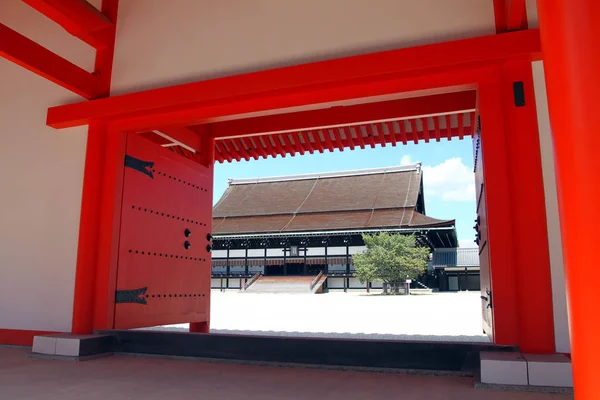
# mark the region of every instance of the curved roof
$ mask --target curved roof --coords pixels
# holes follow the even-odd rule
[[[213,215],[213,233],[218,234],[230,234],[317,231],[331,231],[353,229],[453,227],[455,220],[440,220],[428,217],[415,210],[421,190],[422,172],[419,164],[409,166],[330,173],[253,179],[230,180],[230,185],[214,208]]]
[[[318,174],[242,180],[230,180],[230,184],[213,210],[213,217],[232,217],[314,213],[321,212],[372,210],[396,208],[414,207],[417,203],[421,185],[422,172],[419,164],[407,167],[385,168],[344,172],[332,174]]]

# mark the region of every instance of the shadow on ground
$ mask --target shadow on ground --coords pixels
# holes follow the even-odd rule
[[[220,334],[243,335],[275,336],[280,337],[301,337],[339,339],[378,340],[424,341],[445,342],[491,343],[486,335],[420,335],[398,334],[384,334],[362,333],[338,332],[313,332],[258,330],[240,330],[218,329],[211,329],[211,333]],[[139,329],[142,330],[181,332],[188,332],[188,328],[184,326],[179,325],[177,326],[163,326]]]

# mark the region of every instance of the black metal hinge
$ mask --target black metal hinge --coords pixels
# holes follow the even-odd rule
[[[153,168],[155,163],[151,161],[144,161],[128,155],[125,155],[125,166],[133,169],[143,173],[153,179],[153,172],[147,168]]]
[[[488,302],[486,308],[493,308],[492,296],[492,292],[488,289],[486,287],[486,296],[480,296],[480,297],[483,301]]]
[[[115,303],[133,303],[146,305],[147,303],[146,298],[142,297],[147,291],[147,286],[142,288],[129,290],[117,290],[115,297]]]

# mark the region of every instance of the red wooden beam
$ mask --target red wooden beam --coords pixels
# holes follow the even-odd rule
[[[283,148],[280,140],[279,137],[275,136],[276,135],[272,135],[270,136],[266,136],[266,140],[270,141],[272,143],[276,150],[276,154],[280,154],[284,159],[287,153]]]
[[[85,0],[21,0],[61,26],[69,33],[96,48],[101,48],[112,47],[112,37],[115,25],[110,19]]]
[[[244,160],[249,161],[251,157],[249,153],[240,142],[241,138],[236,138],[238,139],[231,139],[230,142],[233,148],[236,148],[236,150]]]
[[[252,138],[240,138],[237,143],[246,150],[249,155],[255,160],[258,160],[260,156],[256,150],[253,145],[248,146],[245,141],[250,139]]]
[[[229,77],[122,95],[87,103],[81,103],[55,107],[49,110],[47,122],[51,127],[62,128],[87,124],[91,119],[135,117],[136,127],[148,123],[156,124],[158,120],[210,122],[215,117],[327,102],[455,85],[473,87],[473,83],[489,75],[488,65],[508,59],[519,58],[538,60],[541,56],[539,33],[537,29],[468,39],[344,58]]]
[[[141,135],[141,136],[157,144],[162,146],[165,145],[170,144],[173,142],[153,132],[144,132],[138,134]]]
[[[427,117],[420,119],[421,123],[422,123],[424,140],[425,140],[425,143],[429,143],[430,139],[430,132],[428,124],[428,118]]]
[[[299,132],[295,133],[290,133],[291,139],[293,140],[296,151],[300,153],[300,155],[304,155],[306,150],[300,141],[299,136]]]
[[[312,154],[314,153],[314,149],[308,137],[308,133],[306,137],[302,132],[297,133],[304,143],[304,147],[308,150],[310,154]]]
[[[257,139],[263,146],[270,156],[274,158],[276,157],[278,153],[277,150],[270,140],[270,137],[265,135],[266,136],[261,136],[257,137]]]
[[[457,114],[457,115],[458,132],[459,140],[463,140],[464,136],[464,115],[462,114]]]
[[[416,124],[416,120],[414,119],[410,119],[411,132],[413,136],[413,142],[416,144],[418,144],[419,137]]]
[[[405,122],[404,120],[400,120],[398,121],[400,134],[400,139],[404,145],[406,145],[408,139],[406,133]]]
[[[452,138],[451,120],[451,116],[449,115],[445,115],[445,117],[447,136],[448,140],[451,140]]]
[[[329,131],[328,129],[323,129],[319,131],[317,131],[317,136],[320,137],[319,132],[323,135],[323,140],[327,149],[331,152],[333,152],[334,151],[333,144],[332,144],[330,136]]]
[[[252,145],[254,149],[256,149],[257,153],[264,159],[268,159],[268,153],[267,153],[265,148],[262,144],[258,137],[250,137],[248,139]]]
[[[346,146],[350,147],[350,150],[354,150],[355,148],[354,142],[352,137],[350,129],[345,127],[340,127],[341,134],[342,133],[343,133],[346,139]]]
[[[99,78],[70,62],[8,27],[0,23],[0,56],[5,58],[75,93],[87,99],[92,99],[101,93],[101,82]]]
[[[373,135],[377,135],[377,137],[381,146],[384,147],[386,146],[386,138],[385,138],[383,130],[380,125],[376,124],[370,124],[369,126]]]
[[[527,25],[526,0],[494,0],[494,7],[496,27],[497,33],[501,33],[527,29]]]
[[[394,131],[393,122],[386,122],[385,124],[388,130],[389,136],[392,146],[392,147],[396,147],[397,142],[396,137],[396,135]]]
[[[359,145],[361,149],[364,149],[366,144],[362,135],[362,130],[360,126],[361,125],[358,125],[354,127],[354,130],[356,134],[356,141],[358,145]]]
[[[233,160],[231,153],[227,151],[222,141],[215,141],[216,157],[216,158],[220,158],[221,160],[225,160],[231,163]]]
[[[434,126],[434,130],[435,134],[436,142],[440,142],[441,138],[441,136],[439,116],[435,116],[434,118],[433,116]]]
[[[176,144],[189,150],[193,152],[199,151],[201,144],[201,138],[196,132],[191,129],[184,127],[165,127],[152,131],[155,133]]]
[[[376,145],[373,133],[366,124],[365,126],[364,124],[365,131],[367,135],[366,138],[365,143],[368,143],[372,149],[376,147]]]
[[[314,131],[308,131],[307,136],[310,138],[311,135],[314,141],[314,145],[319,152],[319,153],[323,153],[324,151],[324,147],[319,135],[318,136],[318,132]]]
[[[332,130],[334,138],[335,143],[336,143],[338,148],[340,152],[344,150],[345,145],[340,136],[339,131],[337,127],[333,127]]]
[[[281,142],[283,151],[287,154],[289,154],[293,157],[294,157],[297,151],[290,141],[286,134],[281,134],[273,136],[274,140]]]
[[[225,152],[229,152],[233,158],[234,159],[239,162],[243,158],[241,154],[238,152],[233,143],[233,142],[232,138],[228,140],[224,140],[222,141],[223,145],[223,148]]]
[[[379,120],[387,120],[403,118],[419,115],[424,115],[474,110],[476,106],[476,91],[464,91],[430,96],[416,97],[405,99],[332,108],[251,118],[240,119],[212,124],[212,131],[215,137],[232,137],[273,132],[281,132],[298,130],[317,129],[347,124],[368,123]]]

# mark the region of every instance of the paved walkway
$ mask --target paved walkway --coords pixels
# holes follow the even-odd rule
[[[0,400],[116,400],[217,399],[237,400],[332,399],[339,400],[394,398],[410,400],[569,400],[572,396],[553,394],[503,392],[474,389],[470,378],[385,374],[357,372],[266,367],[226,364],[213,364],[194,361],[120,356],[115,356],[83,362],[56,361],[26,358],[27,348],[0,348]]]
[[[211,331],[217,333],[237,333],[267,335],[369,339],[490,342],[482,332],[480,292],[444,293],[404,296],[385,296],[360,292],[346,293],[333,291],[326,294],[254,294],[235,291],[221,292],[215,289],[211,295]],[[187,331],[188,324],[170,325],[163,329]]]

